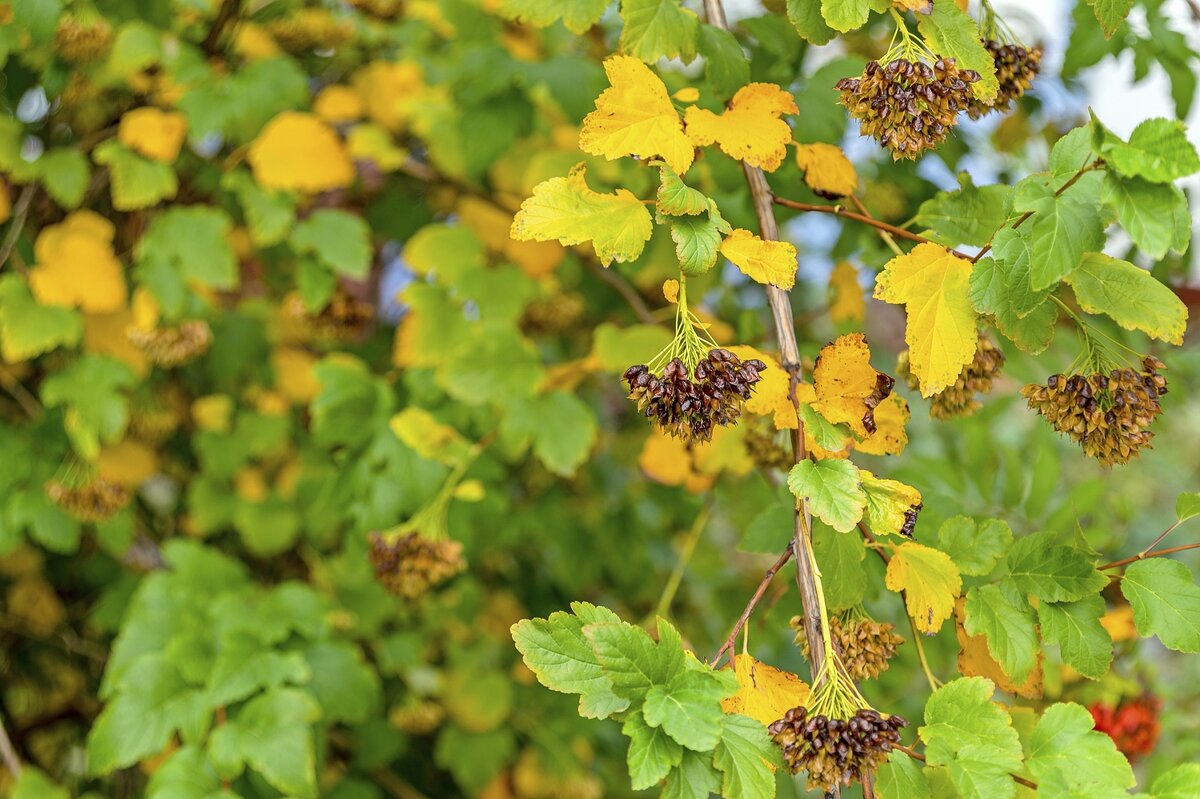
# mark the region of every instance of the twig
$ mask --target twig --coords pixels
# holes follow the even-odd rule
[[[631,308],[637,317],[644,323],[654,325],[659,323],[642,298],[632,286],[617,273],[611,271],[593,260],[584,259],[588,269],[600,279],[607,283],[617,291]]]
[[[683,576],[691,559],[711,513],[711,504],[706,503],[701,509],[693,522],[678,558],[677,563],[656,605],[655,615],[666,617],[675,596],[682,581]]]
[[[1054,193],[1055,198],[1059,196],[1078,181],[1085,173],[1103,167],[1105,162],[1100,158],[1082,167],[1065,183]],[[979,261],[993,247],[990,240],[977,254],[969,259],[974,263]],[[1012,229],[1017,229],[1033,215],[1033,210],[1025,213],[1012,224]]]
[[[910,757],[921,762],[926,762],[926,757],[922,754],[908,747],[901,744],[894,744],[893,748],[904,753]],[[1014,773],[1010,773],[1010,777],[1016,782],[1021,785],[1034,790],[1038,790],[1038,785],[1034,782]]]
[[[893,234],[882,228],[877,228],[880,237],[893,253],[898,256],[905,254],[894,240]],[[855,195],[850,195],[849,198],[853,203],[860,214],[873,220],[873,216],[861,200]]]
[[[220,38],[228,24],[237,16],[241,9],[242,0],[223,0],[211,27],[202,45],[203,50],[210,55],[216,54]]]
[[[5,365],[0,364],[0,384],[22,408],[32,420],[40,417],[42,408],[38,400]]]
[[[1099,566],[1097,569],[1103,571],[1122,567],[1137,561],[1149,558],[1165,556],[1179,552],[1200,548],[1200,543],[1191,543],[1152,552],[1142,552],[1130,557]]]
[[[22,766],[4,725],[3,718],[0,716],[0,758],[13,777],[19,780],[21,776]]]
[[[424,794],[394,773],[381,768],[371,772],[372,779],[380,786],[397,799],[429,799]]]
[[[31,182],[24,187],[16,202],[10,228],[0,248],[0,269],[7,262],[15,247],[24,226],[32,199],[36,189],[36,184]]]
[[[828,205],[804,203],[780,197],[773,197],[773,202],[778,205],[798,211],[826,213],[868,225],[891,236],[898,237],[921,243],[931,243],[944,246],[928,238],[904,229],[876,219],[868,215],[848,210],[839,205]],[[961,258],[970,260],[971,257],[952,249],[949,251]]]
[[[794,543],[791,543],[766,572],[762,580],[728,635],[721,647],[716,653],[710,662],[710,667],[715,668],[725,654],[735,647],[736,639],[775,576],[793,555]]]

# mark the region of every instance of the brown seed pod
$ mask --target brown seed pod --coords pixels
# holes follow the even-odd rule
[[[889,752],[900,741],[899,730],[908,725],[901,716],[881,714],[874,709],[862,708],[848,719],[830,718],[824,715],[810,715],[806,707],[800,706],[788,710],[784,717],[768,726],[768,731],[782,751],[784,759],[793,774],[808,771],[807,787],[828,792],[839,786],[847,786],[854,782],[861,782],[864,775],[874,772],[886,759]]]
[[[465,570],[466,563],[462,556],[462,543],[448,539],[431,539],[417,532],[388,537],[379,533],[370,534],[368,556],[374,568],[377,581],[391,592],[407,599],[417,599],[433,588]]]
[[[1005,362],[1005,355],[986,336],[979,334],[975,357],[965,366],[954,384],[930,397],[930,418],[945,419],[971,415],[982,406],[976,396],[991,393],[994,382]],[[911,374],[907,350],[901,354],[897,366],[897,373],[905,377],[908,386],[914,390],[919,388],[916,378]]]
[[[97,522],[107,520],[129,504],[133,494],[128,487],[103,477],[95,476],[76,484],[68,484],[55,478],[45,483],[44,489],[48,498],[77,520],[83,522]]]
[[[113,40],[112,28],[106,20],[101,17],[86,20],[70,14],[66,14],[60,18],[55,32],[54,47],[55,52],[66,61],[76,64],[84,64],[97,60],[108,52]]]
[[[337,289],[324,307],[315,312],[309,310],[298,294],[291,294],[284,298],[282,305],[282,314],[306,335],[319,340],[348,343],[362,340],[370,330],[375,320],[375,309],[371,304],[358,299],[343,290]]]
[[[1032,87],[1033,80],[1039,72],[1042,53],[1041,48],[1029,48],[1014,44],[1001,44],[993,40],[988,40],[983,43],[993,57],[999,86],[996,98],[989,104],[985,104],[974,97],[966,110],[973,120],[993,111],[999,112],[1007,110],[1013,101],[1017,100]]]
[[[192,361],[201,356],[208,350],[212,340],[212,331],[207,322],[200,320],[187,320],[174,327],[162,327],[146,330],[136,327],[127,328],[126,334],[129,341],[144,353],[151,362],[165,368],[173,368]]]
[[[889,663],[904,639],[894,633],[894,626],[889,623],[881,623],[867,617],[851,617],[831,616],[829,626],[829,631],[834,644],[848,675],[856,681],[874,678],[888,669]],[[806,635],[803,630],[803,620],[798,616],[791,619],[790,624],[796,632],[795,641],[807,657],[809,653]]]

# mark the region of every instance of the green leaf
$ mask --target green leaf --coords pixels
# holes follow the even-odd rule
[[[1018,190],[1014,210],[1035,213],[1030,222],[1029,245],[1031,258],[1029,280],[1031,289],[1035,291],[1051,288],[1075,270],[1086,252],[1099,250],[1104,245],[1104,233],[1097,198],[1090,195],[1082,181],[1056,197],[1048,186],[1039,187],[1032,195],[1024,195]]]
[[[1073,290],[1081,308],[1088,313],[1104,313],[1126,330],[1139,330],[1147,335],[1176,345],[1180,344],[1187,325],[1188,309],[1174,292],[1154,278],[1150,273],[1128,262],[1099,253],[1089,253],[1084,257],[1081,266],[1066,279]]]
[[[709,210],[712,201],[701,192],[688,186],[664,161],[653,161],[650,165],[659,167],[660,181],[657,193],[656,212],[660,215],[679,216],[688,215],[692,216],[703,214]]]
[[[1095,16],[1099,22],[1106,38],[1110,38],[1120,26],[1132,7],[1134,0],[1088,0]]]
[[[1181,206],[1186,214],[1187,200],[1182,191],[1171,184],[1157,184],[1138,178],[1121,178],[1110,171],[1105,177],[1105,201],[1113,204],[1117,210],[1120,223],[1140,250],[1153,259],[1162,259],[1172,247],[1175,236],[1175,220],[1177,211]]]
[[[1020,606],[1010,603],[998,585],[990,584],[971,588],[967,593],[965,607],[966,613],[965,630],[972,635],[985,635],[989,652],[1007,675],[1017,684],[1022,683],[1036,665],[1039,645],[1032,612],[1028,605]]]
[[[1057,318],[1057,308],[1051,301],[1047,300],[1028,312],[1024,317],[1019,316],[1013,302],[1013,293],[1008,288],[1011,272],[1010,268],[990,257],[986,257],[977,262],[973,268],[970,280],[971,302],[977,312],[992,316],[998,330],[1021,349],[1031,354],[1038,354],[1044,351],[1053,340]]]
[[[868,576],[864,567],[866,548],[861,536],[839,533],[818,521],[813,524],[812,534],[814,553],[822,574],[826,601],[829,609],[834,612],[855,607],[862,603],[868,584]],[[789,516],[784,531],[790,535],[793,523],[793,511],[789,508]]]
[[[215,289],[226,290],[236,288],[240,280],[236,258],[227,238],[233,223],[220,208],[197,206],[174,206],[153,219],[134,251],[140,263],[158,262],[169,266],[182,285],[191,280]]]
[[[514,761],[517,753],[517,743],[512,730],[502,728],[481,734],[471,734],[454,725],[445,725],[439,735],[436,743],[434,760],[436,764],[449,771],[468,795],[478,795],[504,766]]]
[[[303,656],[297,652],[281,652],[264,647],[260,641],[248,634],[236,633],[226,637],[222,643],[207,678],[206,686],[214,704],[229,705],[243,700],[262,690],[275,688],[287,684],[303,684],[311,678],[311,671]]]
[[[633,790],[643,790],[653,787],[666,777],[671,769],[680,765],[684,754],[684,748],[668,735],[664,729],[647,725],[641,712],[635,711],[628,715],[621,730],[630,740],[627,756],[627,763]]]
[[[58,786],[41,771],[33,766],[26,765],[21,770],[20,776],[17,780],[10,799],[69,799],[70,795],[66,789]]]
[[[1176,120],[1158,118],[1144,121],[1135,128],[1126,144],[1110,134],[1105,139],[1103,153],[1110,166],[1120,174],[1129,177],[1141,177],[1155,183],[1167,183],[1200,171],[1200,157],[1187,137],[1184,124]]]
[[[1177,521],[1181,523],[1196,516],[1200,516],[1200,492],[1194,492],[1192,493],[1182,493],[1177,497],[1176,508]]]
[[[583,629],[584,636],[590,643],[604,674],[610,681],[615,695],[634,701],[643,701],[652,686],[665,686],[682,667],[683,654],[681,649],[673,651],[655,643],[642,628],[618,621],[587,624]],[[646,721],[655,726],[649,717]]]
[[[656,684],[650,687],[645,696],[643,712],[646,723],[653,727],[661,727],[673,739],[686,748],[701,752],[710,751],[716,746],[720,736],[723,713],[720,702],[726,695],[725,686],[710,673],[691,670],[680,670],[665,684]]]
[[[235,194],[242,208],[253,243],[260,247],[266,247],[279,243],[285,239],[295,220],[296,202],[293,196],[285,192],[268,190],[259,185],[247,171],[238,170],[227,173],[222,179],[222,186]]]
[[[1161,558],[1152,558],[1133,563],[1126,569],[1121,582],[1122,592],[1133,608],[1135,625],[1143,638],[1156,634],[1164,646],[1175,651],[1194,653],[1200,652],[1200,588],[1194,582],[1192,573],[1185,565],[1177,561]]]
[[[191,746],[184,746],[173,753],[150,778],[146,791],[146,799],[215,799],[221,790],[221,781],[207,761],[202,750]]]
[[[1153,799],[1198,799],[1200,795],[1200,764],[1192,763],[1178,765],[1162,774],[1151,783],[1150,791]]]
[[[794,517],[793,501],[788,503],[776,502],[768,505],[760,510],[745,527],[739,540],[738,549],[744,552],[768,554],[779,554],[791,540]]]
[[[887,760],[880,768],[877,775],[876,788],[880,799],[931,799],[932,795],[930,786],[922,767],[918,762],[904,753],[894,749],[889,755]]]
[[[90,167],[86,157],[78,149],[64,148],[56,148],[46,153],[34,163],[34,170],[50,195],[59,205],[68,210],[76,208],[82,202],[90,176]]]
[[[620,623],[619,617],[607,609],[581,602],[572,604],[574,615],[559,611],[552,614],[546,619],[529,619],[520,621],[511,628],[512,637],[527,666],[544,686],[554,691],[580,695],[579,714],[587,718],[605,718],[628,707],[630,702],[617,696],[608,677],[604,674],[594,651],[582,632],[584,625],[600,622]]]
[[[964,575],[981,576],[989,574],[1013,543],[1013,535],[1008,523],[998,519],[988,519],[978,527],[973,519],[959,515],[947,519],[938,530],[938,548],[949,555]]]
[[[712,763],[712,757],[685,749],[680,765],[671,771],[665,784],[661,799],[710,799],[711,794],[720,792],[722,783],[721,776]]]
[[[672,336],[662,325],[648,325],[642,324],[620,327],[608,322],[596,325],[593,334],[593,342],[591,354],[603,369],[612,372],[622,373],[631,363],[645,363],[670,342]]]
[[[961,187],[953,192],[942,191],[922,203],[915,218],[916,222],[935,231],[944,242],[951,245],[962,244],[981,247],[989,242],[1009,216],[1012,191],[1010,186],[999,184],[977,187],[973,183],[969,173],[964,171],[957,176]]]
[[[981,79],[972,85],[975,95],[984,102],[989,102],[995,98],[999,85],[997,78],[994,60],[981,41],[978,27],[973,19],[958,7],[955,0],[934,0],[932,14],[917,14],[919,32],[931,49],[943,58],[955,58],[958,69],[971,69],[979,73]]]
[[[319,209],[298,224],[290,236],[290,243],[300,253],[313,252],[319,260],[336,273],[360,280],[365,278],[370,271],[372,252],[369,227],[361,217],[339,209]]]
[[[833,424],[814,409],[809,403],[799,402],[796,407],[800,420],[804,425],[805,434],[812,437],[813,441],[823,449],[833,452],[837,452],[846,448],[852,438],[849,428],[846,424]]]
[[[794,466],[787,478],[789,488],[796,497],[806,500],[812,513],[838,532],[846,533],[854,529],[857,522],[861,520],[866,507],[866,495],[861,486],[857,468],[850,460],[834,459],[822,459],[816,461],[806,460]]]
[[[109,52],[107,68],[121,76],[125,76],[154,64],[161,59],[163,48],[163,32],[140,20],[134,19],[119,27]]]
[[[948,766],[951,781],[964,799],[1013,799],[1016,789],[1009,773],[1021,769],[1023,752],[1018,735],[1006,711],[990,701],[996,687],[991,681],[980,677],[955,679],[935,691],[925,706],[925,724],[917,733],[925,743],[928,766]]]
[[[1095,568],[1094,559],[1080,549],[1070,546],[1052,544],[1053,534],[1038,533],[1018,539],[1008,554],[1007,562],[1013,584],[1023,593],[1037,596],[1040,600],[1051,602],[1074,601],[1099,592],[1109,583],[1108,578]]]
[[[19,529],[25,529],[31,540],[52,552],[68,554],[78,551],[81,535],[80,523],[55,504],[41,491],[16,492],[9,500],[8,513],[10,525]]]
[[[1121,793],[1135,785],[1136,780],[1127,760],[1117,749],[1112,738],[1094,729],[1094,720],[1086,708],[1074,703],[1059,703],[1047,708],[1029,738],[1027,764],[1028,769],[1039,782],[1058,777],[1080,796],[1096,795],[1102,789],[1115,789]]]
[[[146,159],[134,153],[115,139],[109,139],[96,146],[92,156],[95,163],[109,167],[113,206],[118,211],[131,211],[149,207],[161,201],[174,198],[178,190],[178,181],[176,173],[170,165]]]
[[[722,232],[729,232],[730,227],[724,219],[718,215],[714,216],[681,217],[670,220],[671,236],[676,245],[676,252],[681,272],[688,276],[696,276],[704,274],[716,264],[722,240]]]
[[[997,261],[1002,263],[1005,275],[1006,301],[1019,318],[1025,318],[1046,302],[1051,292],[1051,288],[1037,289],[1033,287],[1033,266],[1034,260],[1031,237],[1033,226],[1025,226],[1018,230],[1010,227],[1003,228],[997,234],[993,242],[993,251]]]
[[[680,58],[686,63],[695,58],[699,21],[694,12],[681,6],[679,0],[620,0],[620,14],[624,22],[619,42],[619,49],[646,62],[653,62],[661,58]]]
[[[763,725],[754,719],[737,713],[724,716],[720,741],[714,753],[714,764],[723,775],[721,792],[723,796],[750,799],[774,799],[776,785],[772,766],[779,761],[777,750]]]
[[[509,326],[496,326],[492,328],[473,328],[462,350],[438,369],[438,383],[454,398],[466,404],[478,406],[492,401],[502,405],[526,401],[536,390],[544,374],[541,357],[534,345]]]
[[[328,641],[314,644],[303,651],[303,655],[311,675],[308,687],[322,708],[322,718],[330,721],[357,724],[364,722],[378,709],[381,699],[381,685],[375,670],[366,663],[362,653],[356,646],[343,642]]]
[[[360,447],[371,438],[374,432],[367,422],[376,418],[385,424],[392,408],[391,389],[384,381],[374,376],[363,361],[344,353],[328,355],[313,368],[313,373],[321,389],[310,405],[314,438],[318,444],[329,446],[341,444]]]
[[[83,333],[83,316],[73,308],[49,307],[38,305],[21,276],[11,273],[0,276],[0,351],[7,362],[14,363],[25,360],[60,346],[73,346],[79,342]]]
[[[504,17],[517,20],[539,27],[547,27],[561,20],[567,29],[577,35],[581,35],[598,22],[609,4],[610,0],[501,0],[498,11]]]
[[[1113,640],[1100,622],[1105,610],[1104,598],[1096,594],[1074,602],[1060,603],[1040,602],[1037,609],[1042,637],[1046,643],[1059,645],[1062,660],[1084,676],[1093,679],[1099,679],[1107,673],[1113,660]]]
[[[737,40],[729,31],[704,23],[699,29],[698,47],[699,53],[705,60],[705,77],[716,96],[722,100],[728,100],[742,87],[751,81],[750,63]]]
[[[824,45],[830,41],[836,36],[836,32],[827,25],[822,14],[821,4],[812,0],[787,0],[787,16],[800,36],[811,44],[818,45]]]
[[[253,768],[274,788],[287,795],[305,799],[317,796],[314,749],[310,724],[320,716],[320,707],[307,693],[293,689],[281,688],[263,694],[251,700],[233,715],[226,724],[215,729],[209,739],[209,757],[223,779],[231,779],[239,775],[245,766]]]
[[[563,391],[555,391],[537,399],[535,405],[540,421],[534,439],[534,453],[552,473],[568,478],[584,463],[596,441],[598,429],[595,413],[581,399]]]
[[[869,16],[872,4],[870,0],[820,0],[821,14],[827,26],[844,33],[858,28],[865,24]],[[816,5],[816,0],[811,4]]]
[[[67,407],[65,427],[75,449],[85,460],[96,460],[102,443],[113,443],[121,438],[128,420],[128,401],[122,390],[131,388],[137,381],[137,376],[127,364],[107,356],[87,354],[47,378],[41,386],[41,398],[47,407]]]

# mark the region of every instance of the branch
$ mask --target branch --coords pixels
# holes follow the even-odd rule
[[[37,186],[31,182],[24,187],[16,202],[12,221],[8,232],[0,248],[0,269],[7,262],[14,249],[25,224],[31,202]]]
[[[1093,170],[1103,168],[1106,163],[1100,158],[1082,167],[1065,183],[1056,191],[1053,196],[1058,197],[1079,180],[1086,173]],[[992,247],[990,240],[977,254],[969,259],[972,263],[978,262]],[[1017,229],[1032,216],[1034,212],[1030,211],[1025,213],[1012,224],[1012,229]]]
[[[802,212],[814,212],[827,213],[870,226],[889,236],[898,237],[921,243],[930,243],[945,246],[928,238],[904,229],[876,219],[868,215],[848,210],[839,205],[828,205],[805,203],[795,201],[779,197],[773,197],[773,202],[778,205]],[[950,252],[963,259],[969,260],[972,258],[951,248]]]
[[[1140,560],[1155,557],[1165,556],[1179,552],[1200,548],[1200,543],[1191,543],[1152,552],[1141,552],[1136,555],[1096,567],[1101,571],[1119,568]]]
[[[632,286],[618,274],[590,259],[584,259],[585,264],[592,273],[615,289],[624,299],[639,319],[646,324],[655,325],[659,323],[642,298]]]
[[[792,542],[766,572],[762,580],[722,645],[710,662],[710,667],[715,668],[725,654],[735,647],[736,639],[776,574],[787,562],[792,557],[794,544]]]
[[[922,754],[906,746],[900,744],[896,744],[892,747],[904,753],[910,757],[921,762],[926,762],[926,757]],[[1037,783],[1014,773],[1010,773],[1010,777],[1016,782],[1021,785],[1036,791],[1038,787]]]
[[[5,766],[15,779],[20,780],[22,769],[20,761],[5,728],[2,717],[0,720],[0,760],[2,760]]]
[[[202,49],[211,56],[217,52],[219,40],[225,29],[241,10],[242,0],[223,0],[209,32],[202,44]]]

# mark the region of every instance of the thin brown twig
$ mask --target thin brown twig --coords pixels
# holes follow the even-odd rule
[[[1099,566],[1098,570],[1103,571],[1122,567],[1140,560],[1151,558],[1164,556],[1176,553],[1200,548],[1200,542],[1178,546],[1151,552],[1142,552],[1132,556],[1106,564]]]
[[[652,325],[659,323],[643,299],[631,285],[618,274],[589,259],[585,259],[585,263],[589,270],[605,283],[607,283],[619,293],[640,320],[644,323]]]
[[[896,256],[903,255],[903,252],[896,242],[892,234],[886,230],[877,228],[880,237]],[[849,198],[860,214],[871,219],[875,219],[860,198],[852,194]]]
[[[7,262],[14,249],[24,227],[33,196],[36,191],[36,184],[31,182],[24,187],[15,204],[12,221],[8,232],[0,248],[0,269]]]
[[[241,10],[242,0],[223,0],[211,27],[202,45],[203,50],[210,55],[216,54],[220,38],[228,24],[234,20]]]
[[[773,197],[773,202],[783,207],[804,212],[814,212],[831,214],[843,218],[865,224],[891,236],[902,238],[920,243],[931,243],[944,246],[926,237],[876,219],[874,217],[846,209],[839,205],[829,205],[804,203],[780,197]],[[955,250],[947,248],[951,252],[961,258],[971,260],[969,256]]]
[[[894,744],[893,748],[897,749],[912,758],[921,762],[926,762],[926,757],[922,754],[909,747],[899,744]],[[1010,772],[1010,776],[1015,782],[1032,790],[1038,790],[1038,784],[1017,774]]]
[[[0,384],[22,408],[31,419],[36,419],[40,417],[42,408],[38,400],[5,365],[0,364]]]
[[[1079,180],[1086,173],[1103,167],[1105,162],[1099,158],[1081,167],[1071,178],[1055,191],[1054,196],[1059,196]],[[972,263],[977,262],[992,249],[990,240],[977,254],[969,259]],[[1012,224],[1011,229],[1017,229],[1033,215],[1033,210],[1025,213]]]
[[[0,717],[0,758],[13,777],[19,780],[21,776],[22,768],[20,761],[6,730],[2,717]]]
[[[429,799],[423,793],[397,775],[384,769],[375,769],[371,774],[373,781],[397,799]]]
[[[762,580],[720,648],[710,662],[710,667],[715,668],[725,654],[735,647],[737,636],[748,621],[754,610],[779,570],[783,567],[792,556],[794,544],[790,544],[765,573]]]

